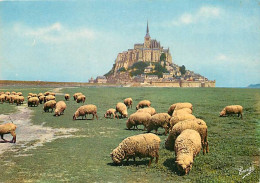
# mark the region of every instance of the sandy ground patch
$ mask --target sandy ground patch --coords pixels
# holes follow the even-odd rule
[[[25,106],[18,106],[18,112],[8,115],[0,115],[0,121],[4,121],[4,123],[10,122],[12,120],[15,125],[17,125],[16,133],[17,135],[17,139],[16,144],[8,143],[0,143],[0,155],[6,151],[28,151],[26,150],[37,148],[38,146],[42,146],[44,143],[53,141],[53,140],[61,138],[66,138],[73,137],[75,136],[71,133],[78,131],[78,129],[74,128],[56,128],[46,127],[42,126],[45,124],[39,125],[33,125],[30,118],[33,112],[32,110]],[[9,140],[13,139],[11,135],[8,134],[3,137],[8,140]]]

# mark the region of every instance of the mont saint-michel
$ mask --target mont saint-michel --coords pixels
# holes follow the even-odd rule
[[[122,52],[118,54],[111,70],[106,74],[102,76],[97,77],[95,81],[93,78],[89,82],[106,83],[113,83],[126,84],[132,86],[137,86],[141,85],[148,86],[171,87],[215,87],[215,80],[211,81],[207,78],[199,74],[192,71],[186,69],[184,65],[180,66],[174,63],[170,51],[169,47],[165,48],[161,45],[160,41],[151,38],[149,30],[149,26],[147,21],[146,35],[145,34],[143,43],[138,43],[134,44],[134,48]]]

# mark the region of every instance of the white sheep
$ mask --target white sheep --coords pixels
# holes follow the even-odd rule
[[[131,114],[126,123],[126,127],[129,129],[131,129],[134,125],[134,129],[138,129],[137,125],[144,125],[144,129],[145,129],[151,118],[151,115],[149,113],[141,112],[137,112],[132,114]]]
[[[111,156],[114,163],[119,164],[125,159],[127,159],[127,163],[130,158],[132,158],[135,162],[135,157],[143,158],[144,157],[150,157],[149,163],[148,166],[150,166],[153,159],[156,158],[156,163],[158,163],[159,156],[160,138],[156,135],[149,133],[147,134],[142,134],[129,137],[125,139],[120,143],[118,147],[114,149],[110,155]]]
[[[186,129],[178,136],[175,142],[175,147],[174,145],[176,160],[177,168],[178,168],[180,172],[182,172],[186,174],[188,174],[192,167],[193,161],[196,155],[199,154],[199,153],[201,149],[201,138],[198,132],[194,130],[190,129]]]
[[[230,114],[238,114],[238,118],[241,114],[241,120],[243,117],[242,113],[243,111],[243,107],[240,105],[229,105],[231,106],[226,106],[220,113],[220,117],[227,116]]]
[[[129,109],[131,107],[132,109],[132,105],[133,101],[132,98],[126,98],[125,100],[124,98],[124,103]]]
[[[108,109],[104,115],[105,118],[109,117],[107,116],[111,117],[113,114],[113,118],[117,117],[117,120],[119,118],[117,114],[116,113],[116,109],[111,108],[109,109]]]
[[[144,100],[140,101],[136,107],[136,110],[141,109],[139,108],[150,107],[151,106],[151,102],[148,100]]]
[[[171,117],[169,114],[165,113],[158,113],[152,116],[151,117],[149,122],[146,127],[148,132],[153,131],[151,130],[155,130],[155,131],[157,135],[158,128],[161,127],[165,129],[165,136],[168,132],[169,126],[169,124]]]
[[[29,98],[27,104],[28,102],[28,107],[37,106],[39,105],[39,101],[38,97],[31,97]]]
[[[173,115],[172,114],[176,108],[177,111],[178,110],[184,108],[190,108],[192,111],[193,107],[191,103],[176,103],[174,104],[173,104],[169,107],[168,112],[169,115]]]
[[[45,113],[46,112],[48,111],[48,113],[50,108],[52,111],[50,112],[53,112],[53,109],[54,109],[56,105],[56,101],[54,100],[49,100],[51,101],[46,101],[48,102],[44,103],[43,109]]]
[[[66,108],[67,107],[65,102],[64,101],[60,101],[56,103],[55,110],[55,116],[60,116],[62,113],[63,115]]]
[[[170,121],[170,126],[171,128],[176,124],[181,121],[187,120],[190,119],[195,119],[197,118],[193,115],[185,112],[183,113],[178,113],[178,115],[176,115],[172,116],[172,117]]]
[[[70,95],[69,94],[65,94],[65,96],[64,96],[66,101],[68,101],[70,99]]]
[[[139,112],[146,112],[150,114],[151,116],[155,114],[156,114],[156,110],[152,107],[146,107],[148,108],[143,108],[136,111]]]
[[[9,141],[5,140],[3,136],[5,135],[3,134],[11,134],[13,137],[11,141],[9,142],[11,143],[16,143],[16,135],[15,131],[17,127],[15,124],[11,123],[7,123],[5,124],[1,124],[0,127],[0,131],[1,139],[5,141],[3,142],[7,142]]]
[[[87,114],[92,114],[93,116],[92,121],[96,115],[97,121],[98,119],[97,112],[97,108],[96,106],[92,104],[87,104],[89,105],[84,105],[78,108],[76,112],[75,112],[73,116],[73,120],[75,120],[80,116],[82,116],[82,120],[85,115],[85,119]]]
[[[116,108],[116,112],[119,112],[121,115],[121,119],[122,117],[126,118],[128,116],[127,109],[126,105],[123,103],[119,102],[118,104],[117,102]]]
[[[76,101],[78,103],[84,103],[86,99],[85,95],[78,95]]]

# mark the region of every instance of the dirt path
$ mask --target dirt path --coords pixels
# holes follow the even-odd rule
[[[55,88],[51,91],[53,92],[57,95],[66,95],[63,93],[61,93],[61,90],[64,88]]]
[[[28,150],[37,148],[38,146],[42,146],[44,143],[53,141],[53,140],[61,138],[66,138],[73,137],[75,136],[71,133],[78,131],[78,129],[72,128],[59,128],[43,127],[44,124],[40,125],[33,125],[30,118],[33,112],[32,110],[25,106],[18,106],[18,112],[8,115],[0,115],[0,121],[4,121],[4,123],[10,122],[10,117],[13,122],[13,123],[17,125],[16,133],[17,135],[17,139],[16,144],[8,143],[0,143],[0,155],[6,151],[19,151],[23,152]],[[8,134],[4,136],[5,139],[10,140],[11,140],[12,136]]]

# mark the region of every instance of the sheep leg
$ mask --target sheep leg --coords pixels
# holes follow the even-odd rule
[[[7,140],[3,138],[3,135],[5,134],[1,134],[1,139],[5,141],[3,142],[9,142]]]
[[[95,114],[97,121],[98,119],[97,113],[96,112]]]
[[[154,158],[152,156],[151,159],[150,158],[148,166],[149,168]]]
[[[159,154],[157,157],[156,155],[156,159],[155,163],[157,164],[159,159]]]
[[[16,135],[15,131],[12,131],[11,134],[13,137],[13,139],[9,142],[13,143],[16,143]]]

